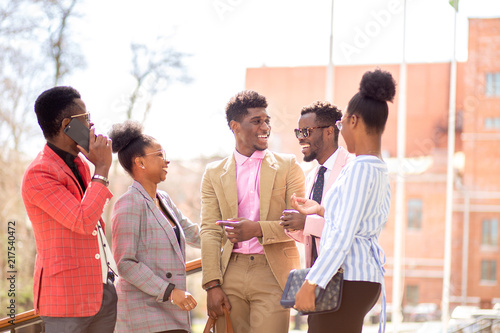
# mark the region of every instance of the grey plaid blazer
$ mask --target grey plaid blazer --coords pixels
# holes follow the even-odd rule
[[[175,284],[176,288],[186,290],[185,243],[200,248],[199,226],[184,216],[165,191],[157,191],[157,194],[170,217],[180,229],[180,245],[171,225],[139,182],[135,181],[125,194],[121,196],[114,206],[112,218],[112,244],[114,256],[117,264],[119,277],[116,286],[118,297],[118,312],[116,332],[154,332],[178,329],[190,330],[189,313],[168,302],[163,302],[164,293],[170,283]]]

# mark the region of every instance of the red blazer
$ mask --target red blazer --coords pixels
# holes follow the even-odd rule
[[[103,286],[96,225],[99,220],[104,230],[105,225],[101,218],[104,206],[112,196],[106,186],[98,182],[92,182],[88,164],[79,156],[75,160],[83,180],[88,186],[83,197],[83,192],[72,171],[58,155],[46,145],[26,170],[22,181],[22,197],[30,220],[32,224],[35,237],[37,252],[34,274],[34,311],[42,316],[65,317],[81,317],[95,315],[101,307]]]

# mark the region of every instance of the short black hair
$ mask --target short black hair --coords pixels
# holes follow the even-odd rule
[[[338,142],[339,131],[335,124],[339,120],[341,120],[342,116],[342,111],[336,106],[327,101],[316,101],[311,104],[302,108],[301,115],[304,115],[310,113],[314,113],[316,116],[316,122],[318,126],[333,126],[334,130],[334,138],[335,142]]]
[[[156,141],[153,137],[143,134],[143,126],[137,121],[128,120],[123,123],[113,125],[108,135],[112,140],[112,149],[114,153],[118,153],[118,159],[123,168],[132,176],[133,158],[144,155],[145,148],[150,147],[152,143]]]
[[[58,86],[47,90],[38,96],[34,106],[34,110],[36,114],[38,122],[42,130],[44,137],[48,139],[55,137],[59,131],[61,126],[62,120],[70,115],[71,115],[70,109],[77,104],[73,101],[76,99],[80,99],[81,97],[80,93],[74,88],[67,86]]]
[[[379,134],[383,133],[388,117],[388,106],[387,102],[392,102],[394,98],[396,90],[396,83],[390,72],[378,69],[365,72],[360,83],[359,92],[354,95],[349,102],[347,108],[348,115],[356,114],[362,117],[369,130],[373,130]]]
[[[267,108],[268,104],[265,97],[255,91],[249,90],[245,90],[232,97],[226,106],[226,116],[227,122],[230,127],[230,121],[234,120],[241,123],[242,118],[248,114],[248,108]]]

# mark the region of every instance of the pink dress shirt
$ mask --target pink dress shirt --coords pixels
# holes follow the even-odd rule
[[[236,175],[238,202],[238,217],[246,218],[257,223],[260,219],[260,171],[263,159],[265,155],[265,151],[256,151],[249,157],[243,155],[235,150],[234,155],[236,163]],[[246,241],[236,243],[233,248],[233,253],[252,254],[264,254],[264,250],[262,246],[259,242],[256,237]]]

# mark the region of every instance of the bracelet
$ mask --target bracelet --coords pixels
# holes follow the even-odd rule
[[[213,285],[205,288],[205,291],[207,291],[214,288],[219,287],[221,287],[221,284],[219,283],[217,283]]]
[[[308,284],[315,287],[317,286],[317,284],[310,281],[306,279],[305,281],[308,283],[306,284]]]
[[[175,288],[175,284],[170,283],[166,289],[164,294],[163,299],[164,302],[168,300],[169,297],[171,301],[173,305],[174,304],[173,302],[172,295],[171,295],[174,288]]]
[[[101,180],[105,182],[105,185],[106,187],[109,186],[109,182],[108,178],[105,177],[100,175],[95,174],[92,178],[92,179],[96,179]]]

